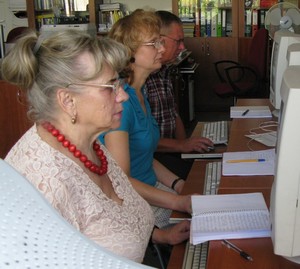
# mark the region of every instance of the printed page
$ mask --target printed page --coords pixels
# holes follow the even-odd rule
[[[193,214],[191,228],[191,234],[190,241],[194,244],[198,244],[210,240],[241,238],[247,238],[266,237],[270,236],[270,225],[269,212],[263,197],[262,193],[248,193],[244,194],[236,194],[214,195],[206,196],[196,195],[192,196],[192,204]]]
[[[271,235],[269,213],[267,210],[258,210],[258,211],[222,212],[215,214],[205,214],[197,217],[193,217],[191,227],[191,234],[192,236],[190,240],[193,244],[197,244],[202,243],[206,241],[213,240],[229,239],[242,238],[249,238],[268,237]]]
[[[232,106],[230,109],[230,117],[233,118],[271,118],[272,116],[271,112],[268,106]]]
[[[230,176],[234,175],[238,176],[253,175],[274,175],[275,167],[275,149],[270,149],[268,150],[255,151],[233,152],[227,152],[223,153],[222,168],[222,175],[226,176]]]
[[[202,214],[218,212],[238,211],[255,210],[268,210],[264,199],[262,193],[244,193],[242,194],[233,194],[211,195],[192,195],[192,211],[193,217]]]

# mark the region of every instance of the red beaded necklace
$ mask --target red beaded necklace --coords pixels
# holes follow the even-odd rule
[[[66,148],[77,158],[83,163],[84,163],[85,167],[89,169],[92,172],[99,175],[103,175],[107,173],[107,161],[106,157],[103,152],[103,150],[99,147],[101,146],[95,142],[94,141],[93,148],[101,163],[101,166],[99,166],[94,163],[88,159],[86,155],[82,154],[81,150],[76,149],[76,146],[72,144],[69,140],[65,139],[65,136],[58,131],[51,123],[47,122],[46,122],[41,125],[50,133]]]

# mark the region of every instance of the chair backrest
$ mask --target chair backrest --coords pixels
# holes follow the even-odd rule
[[[8,33],[6,42],[9,43],[13,43],[23,34],[30,29],[28,28],[30,27],[18,27],[14,28]]]
[[[257,71],[261,79],[267,78],[266,77],[267,73],[267,69],[268,41],[268,32],[265,28],[260,28],[255,34],[251,42],[249,53],[247,59],[247,64],[253,68]]]
[[[38,268],[42,269],[47,268],[81,268],[96,269],[106,268],[123,269],[150,268],[114,254],[93,242],[78,231],[70,224],[54,209],[37,189],[14,169],[0,158],[0,269],[13,268]]]

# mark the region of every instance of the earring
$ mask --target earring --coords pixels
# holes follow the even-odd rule
[[[76,116],[72,116],[71,121],[72,124],[75,124],[76,122]]]

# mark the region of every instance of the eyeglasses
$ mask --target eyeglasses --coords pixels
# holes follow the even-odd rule
[[[162,48],[160,47],[164,46],[165,42],[163,39],[157,39],[157,40],[149,42],[143,42],[142,45],[148,46],[152,46],[157,49]]]
[[[184,41],[183,37],[182,39],[175,39],[169,36],[165,35],[160,35],[162,36],[170,39],[174,41],[175,43],[176,41],[176,45],[179,46],[180,44],[184,42]]]
[[[112,84],[94,84],[76,83],[71,83],[66,86],[66,88],[67,88],[72,85],[85,86],[98,88],[102,87],[105,88],[109,88],[116,94],[114,95],[118,95],[120,87],[123,88],[126,83],[126,79],[124,78],[119,78]]]

